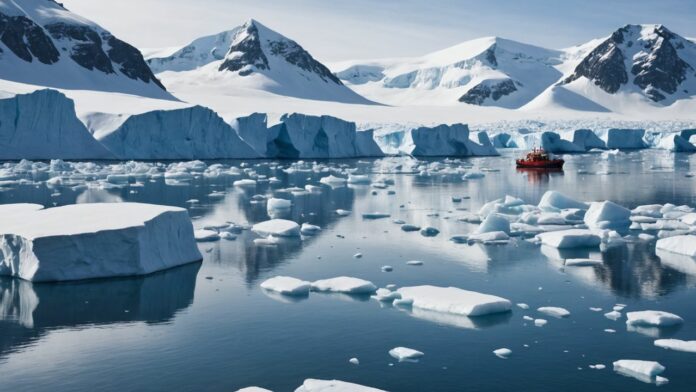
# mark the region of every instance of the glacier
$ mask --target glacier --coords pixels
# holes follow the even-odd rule
[[[0,206],[3,219],[0,223],[0,276],[10,276],[36,282],[77,280],[109,277],[142,275],[201,260],[201,256],[194,239],[193,227],[187,211],[181,208],[137,203],[99,203],[95,204],[77,204],[45,209],[41,206],[29,204],[10,204]]]

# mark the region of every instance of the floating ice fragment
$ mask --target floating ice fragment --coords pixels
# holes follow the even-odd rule
[[[579,267],[599,265],[603,264],[603,261],[601,260],[585,258],[579,258],[575,259],[566,259],[564,265],[567,267]]]
[[[621,312],[616,311],[612,311],[607,313],[606,313],[603,315],[607,318],[615,321],[621,318],[622,316]]]
[[[517,303],[517,306],[522,309],[526,310],[529,309],[529,305],[525,303]]]
[[[349,294],[372,294],[378,289],[372,282],[357,278],[344,276],[328,279],[318,280],[311,283],[311,290],[321,292],[333,292]]]
[[[663,348],[672,350],[692,353],[696,353],[696,340],[687,341],[676,339],[659,339],[654,341],[655,346]]]
[[[421,228],[422,227],[410,224],[404,224],[401,226],[401,230],[406,232],[419,231]]]
[[[654,361],[634,360],[623,359],[613,362],[614,371],[623,375],[635,378],[643,382],[650,383],[656,381],[655,377],[664,372],[665,368],[659,363]]]
[[[570,316],[570,312],[564,308],[560,307],[541,307],[536,310],[538,311],[545,314],[555,317],[560,318],[562,318]]]
[[[420,230],[420,234],[425,237],[433,237],[438,235],[440,231],[437,229],[433,227],[426,227]]]
[[[252,231],[260,235],[265,236],[288,237],[296,237],[300,236],[300,227],[296,222],[283,219],[273,219],[252,225]]]
[[[393,269],[393,267],[388,265],[384,265],[386,266],[382,266],[381,269],[382,272],[391,272]]]
[[[360,362],[359,362],[358,358],[354,358],[356,357],[349,359],[349,363],[350,363],[354,365],[359,365]]]
[[[424,353],[416,350],[404,347],[397,347],[390,350],[389,353],[391,356],[400,361],[412,360],[416,360],[424,356]]]
[[[194,237],[196,241],[201,242],[208,242],[217,241],[221,238],[218,232],[213,230],[200,229],[194,231]]]
[[[310,288],[310,283],[296,278],[284,276],[276,276],[261,283],[261,288],[271,291],[290,296],[305,296],[309,294]]]
[[[412,299],[414,307],[426,310],[468,316],[479,316],[510,311],[512,306],[510,300],[495,296],[461,289],[454,287],[442,287],[425,285],[421,286],[403,287],[397,290],[401,294],[403,299]]]
[[[626,324],[628,325],[645,326],[668,327],[678,325],[683,323],[683,319],[677,315],[671,313],[660,311],[653,311],[649,310],[647,311],[628,312]]]
[[[500,348],[495,350],[494,349],[493,353],[500,358],[504,359],[508,359],[508,358],[512,353],[512,351],[510,349],[506,348]]]
[[[338,209],[334,212],[336,212],[336,214],[343,217],[343,216],[347,216],[351,214],[351,211],[342,209]]]
[[[372,212],[370,213],[363,213],[362,215],[363,219],[367,219],[372,220],[386,218],[390,217],[390,214],[386,213],[376,212]]]
[[[423,265],[423,262],[418,260],[409,260],[411,261],[407,261],[406,264],[412,266],[419,266]]]
[[[541,327],[547,324],[547,320],[543,319],[535,319],[534,322],[535,326],[540,327]]]
[[[544,233],[537,235],[542,244],[556,248],[562,249],[571,248],[597,247],[601,243],[601,239],[595,232],[584,229],[569,229]]]

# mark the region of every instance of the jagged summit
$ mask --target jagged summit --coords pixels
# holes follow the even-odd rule
[[[696,93],[696,44],[672,32],[661,24],[653,24],[633,25],[629,24],[622,27],[614,32],[593,50],[578,64],[573,73],[563,80],[561,84],[568,84],[585,77],[606,92],[612,94],[622,91],[631,92],[639,92],[654,102],[670,102]]]
[[[161,98],[172,98],[147,65],[138,49],[119,39],[95,23],[72,13],[54,0],[0,0],[0,78],[11,81],[58,88],[119,92]]]
[[[275,94],[302,98],[353,103],[371,103],[348,88],[326,67],[295,41],[271,29],[254,19],[249,19],[243,24],[233,29],[209,36],[199,38],[168,56],[151,58],[148,61],[152,69],[177,89],[183,85],[190,85],[195,80],[211,81],[217,89],[229,89],[250,88],[270,92]]]

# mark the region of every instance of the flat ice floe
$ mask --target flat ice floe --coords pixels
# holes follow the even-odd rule
[[[374,388],[352,383],[336,380],[306,379],[302,386],[298,387],[294,392],[386,392],[386,391]]]
[[[358,278],[341,276],[343,277],[339,277],[328,279],[318,280],[311,283],[311,290],[319,292],[330,292],[361,295],[368,294],[372,294],[376,292],[377,288],[372,282]]]
[[[639,380],[648,383],[656,382],[658,375],[664,372],[665,368],[660,363],[653,361],[623,359],[613,362],[614,371],[621,374],[638,379]]]
[[[626,324],[634,326],[644,326],[667,327],[678,325],[683,323],[683,319],[679,316],[671,313],[660,311],[653,311],[649,310],[645,311],[629,312],[626,314],[627,318]]]
[[[265,236],[288,237],[299,237],[301,233],[299,225],[293,221],[282,219],[273,219],[258,223],[252,226],[252,231],[260,235]]]
[[[403,287],[397,290],[401,295],[403,300],[413,300],[412,307],[432,311],[467,316],[480,316],[511,311],[512,303],[507,299],[491,295],[461,289],[454,287],[443,287],[424,285],[422,286]]]
[[[659,339],[654,341],[655,346],[671,350],[693,353],[696,353],[696,340],[687,341],[676,339]]]
[[[507,359],[512,353],[512,351],[510,349],[506,348],[500,348],[493,351],[493,353],[497,356],[503,359]]]
[[[659,239],[656,244],[656,250],[659,250],[681,255],[692,257],[696,257],[696,235],[679,235],[666,238]]]
[[[142,275],[203,259],[194,240],[194,231],[187,211],[181,208],[137,203],[102,203],[98,204],[80,204],[44,209],[36,205],[6,205],[2,207],[3,217],[0,221],[0,275],[13,276],[32,281],[59,281],[122,276]]]
[[[300,280],[296,278],[284,276],[276,276],[261,283],[260,287],[267,290],[290,296],[305,296],[309,294],[310,288],[310,282]]]
[[[389,351],[390,356],[400,361],[416,360],[424,356],[424,353],[416,350],[405,347],[395,347]]]
[[[584,229],[569,229],[538,234],[537,237],[543,245],[545,245],[560,249],[573,248],[579,248],[596,247],[600,245],[601,239],[598,234],[590,230]]]
[[[194,236],[196,241],[201,242],[211,242],[219,240],[221,238],[219,233],[214,230],[200,229],[194,231]]]

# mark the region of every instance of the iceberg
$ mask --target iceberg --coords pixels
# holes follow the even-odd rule
[[[115,129],[91,129],[95,136],[107,149],[120,159],[210,159],[233,158],[260,158],[259,154],[238,136],[234,129],[212,110],[201,106],[193,106],[188,108],[171,110],[158,110],[130,116]]]
[[[586,151],[594,149],[606,149],[607,147],[605,142],[598,137],[595,133],[588,129],[578,129],[573,132],[573,138],[572,142],[576,145],[582,147]]]
[[[413,300],[412,307],[437,312],[448,313],[465,316],[482,316],[491,314],[507,312],[511,310],[512,305],[510,301],[504,298],[461,289],[454,287],[443,287],[425,285],[421,286],[403,287],[397,290],[401,295],[403,300]]]
[[[113,159],[114,155],[101,145],[78,118],[75,112],[74,102],[61,93],[55,90],[45,89],[26,94],[20,94],[10,98],[0,99],[0,159]]]
[[[551,153],[572,153],[585,152],[585,148],[567,140],[561,139],[560,135],[554,132],[547,132],[542,132],[541,139],[541,145],[544,150]]]
[[[584,217],[585,224],[591,229],[603,229],[626,230],[631,224],[630,218],[631,214],[631,211],[624,207],[610,201],[605,201],[601,202],[592,202]]]
[[[647,143],[644,140],[645,130],[641,129],[616,129],[615,128],[607,130],[604,141],[608,149],[643,149],[648,147]]]
[[[477,133],[478,143],[469,138],[469,129],[467,125],[463,124],[446,125],[442,124],[435,127],[422,127],[410,129],[406,131],[398,147],[400,152],[415,156],[492,156],[499,155],[493,146],[485,132],[481,132]]]
[[[0,211],[9,211],[0,222],[0,275],[11,276],[37,282],[74,280],[109,277],[143,275],[203,259],[194,240],[194,231],[187,211],[181,208],[137,203],[101,203],[70,205],[39,210],[36,205],[5,205]]]

